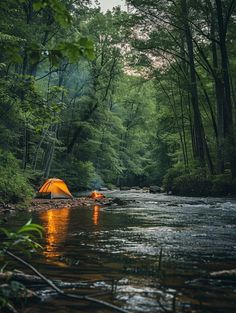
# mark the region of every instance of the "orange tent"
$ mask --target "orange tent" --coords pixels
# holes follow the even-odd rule
[[[52,198],[50,199],[57,198],[71,198],[73,197],[64,181],[60,179],[56,178],[50,178],[45,182],[39,190],[37,197],[42,198]]]

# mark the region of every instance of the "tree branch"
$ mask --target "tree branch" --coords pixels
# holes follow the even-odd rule
[[[117,307],[117,306],[102,300],[97,299],[89,296],[85,296],[68,293],[65,292],[55,285],[52,281],[47,278],[41,273],[33,266],[8,250],[3,251],[9,256],[15,260],[26,266],[26,267],[30,269],[39,277],[45,282],[52,288],[60,295],[66,297],[73,298],[73,299],[89,301],[95,303],[108,307],[116,311],[124,313],[130,313],[130,312],[124,309]]]

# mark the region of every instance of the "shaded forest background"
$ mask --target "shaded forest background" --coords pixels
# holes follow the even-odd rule
[[[162,185],[176,194],[197,195],[236,195],[236,149],[235,126],[236,84],[236,18],[235,14],[236,0],[173,0],[169,1],[145,0],[128,0],[128,13],[116,8],[111,12],[103,13],[88,1],[56,0],[9,0],[0,2],[0,100],[0,127],[1,131],[0,146],[0,197],[2,201],[18,202],[33,196],[33,188],[38,188],[45,178],[56,176],[65,180],[73,191],[102,187]]]

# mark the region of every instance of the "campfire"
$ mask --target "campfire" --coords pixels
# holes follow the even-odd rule
[[[101,199],[106,197],[101,193],[94,191],[90,194],[90,197],[93,199]]]

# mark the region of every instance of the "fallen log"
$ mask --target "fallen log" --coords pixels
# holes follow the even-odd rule
[[[2,282],[17,281],[23,284],[28,285],[35,285],[35,284],[43,286],[47,285],[43,279],[35,275],[33,275],[27,274],[21,271],[15,270],[14,271],[0,272],[0,283]],[[52,280],[52,282],[62,289],[70,289],[83,288],[87,288],[93,286],[94,286],[94,284],[99,282],[99,280],[94,280],[75,282],[65,282],[61,280]],[[101,280],[101,282],[110,282],[111,286],[111,290],[113,285],[118,281],[116,279],[115,281],[111,279],[109,280]]]
[[[0,272],[0,282],[4,282],[11,281],[13,280],[18,281],[22,283],[37,283],[42,282],[42,279],[37,276],[33,275],[26,274],[20,271],[8,271],[6,272]]]

